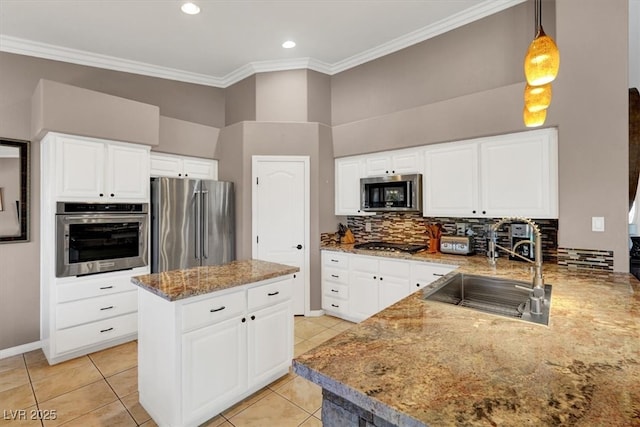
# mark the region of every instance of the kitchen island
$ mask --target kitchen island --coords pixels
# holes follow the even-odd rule
[[[434,426],[460,425],[471,426],[573,425],[590,426],[640,426],[640,283],[632,275],[591,271],[577,272],[552,264],[544,264],[545,282],[554,286],[549,327],[422,299],[422,291],[418,291],[294,360],[294,371],[323,387],[323,424],[329,426],[359,426],[364,419],[369,425]],[[421,253],[413,255],[380,253],[376,255],[456,265],[458,269],[430,285],[434,288],[457,272],[529,281],[532,273],[528,264],[501,259],[492,267],[483,256],[462,257],[450,255]],[[369,255],[376,253],[354,249],[352,245],[338,245],[322,249]]]
[[[139,401],[159,426],[197,426],[280,377],[288,373],[293,355],[293,314],[292,310],[293,278],[299,268],[258,260],[246,260],[215,266],[201,267],[133,277],[132,282],[138,286],[138,375]]]

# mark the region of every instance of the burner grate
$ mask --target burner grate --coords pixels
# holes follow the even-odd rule
[[[381,251],[400,252],[415,253],[427,249],[429,245],[410,244],[387,242],[367,242],[363,243],[354,245],[355,250],[356,249],[374,250]]]

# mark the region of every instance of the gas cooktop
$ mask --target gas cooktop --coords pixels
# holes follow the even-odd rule
[[[402,252],[412,253],[416,253],[423,250],[428,248],[428,245],[412,244],[397,243],[385,242],[378,241],[376,242],[370,242],[362,243],[354,245],[355,250],[356,249],[375,250],[379,251]]]

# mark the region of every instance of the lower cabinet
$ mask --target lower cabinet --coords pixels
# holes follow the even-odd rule
[[[41,310],[43,351],[49,363],[54,364],[135,339],[137,335],[137,287],[131,284],[131,276],[148,273],[148,268],[144,267],[122,272],[115,272],[79,277],[56,278],[43,286]]]
[[[421,288],[454,270],[455,266],[429,263],[420,261],[393,259],[384,257],[360,255],[322,250],[322,308],[328,314],[351,321],[359,322],[390,306]]]
[[[138,378],[140,402],[159,426],[197,426],[280,377],[288,373],[293,355],[293,326],[292,293],[293,275],[278,278],[172,302],[163,299],[143,289],[139,290],[139,311]]]

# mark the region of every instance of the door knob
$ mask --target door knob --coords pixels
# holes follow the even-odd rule
[[[300,250],[304,247],[300,244],[299,244],[295,247],[299,250]]]

